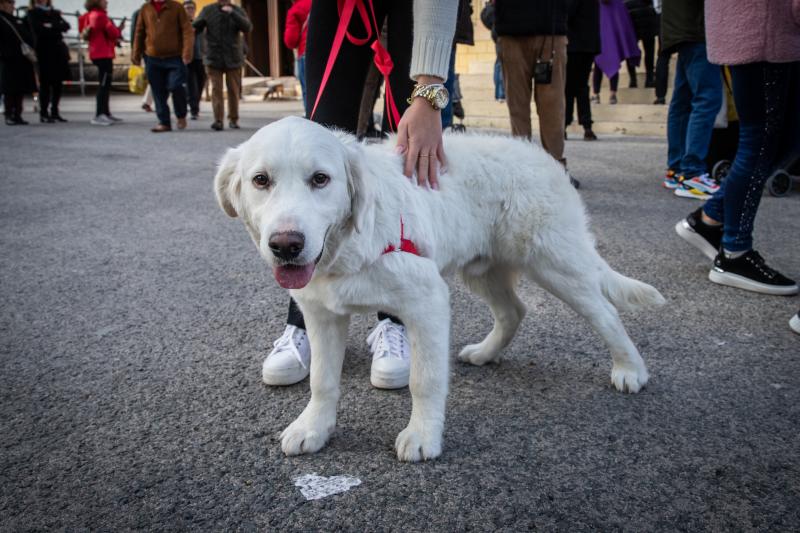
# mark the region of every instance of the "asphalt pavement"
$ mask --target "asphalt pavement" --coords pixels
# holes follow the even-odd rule
[[[421,464],[398,463],[391,446],[410,415],[409,392],[376,390],[369,385],[370,358],[365,338],[376,319],[357,316],[350,329],[337,432],[319,454],[287,458],[280,452],[279,433],[301,412],[309,396],[308,382],[285,388],[266,387],[260,381],[260,364],[283,329],[287,298],[263,264],[240,222],[224,216],[211,191],[215,160],[271,119],[298,111],[297,103],[244,104],[240,130],[213,133],[207,112],[184,132],[150,134],[154,118],[137,109],[137,98],[113,94],[112,110],[126,121],[106,129],[88,125],[93,100],[69,97],[62,106],[69,123],[0,129],[0,531],[83,530],[120,531],[584,531],[797,531],[800,525],[800,339],[786,324],[800,306],[800,298],[762,296],[708,282],[709,261],[675,235],[672,225],[700,203],[674,197],[659,185],[667,144],[660,138],[603,137],[598,142],[568,141],[567,157],[589,211],[600,254],[618,271],[656,286],[669,301],[661,310],[622,315],[625,326],[649,366],[651,381],[639,395],[618,394],[610,385],[610,355],[598,336],[564,304],[527,281],[519,290],[530,311],[500,364],[476,369],[454,361],[460,346],[480,340],[491,327],[490,312],[456,280],[452,280],[451,382],[443,456]],[[763,197],[755,231],[756,245],[769,263],[791,277],[800,278],[800,189],[788,198]],[[308,501],[294,483],[305,474],[357,477],[362,483],[338,494]]]

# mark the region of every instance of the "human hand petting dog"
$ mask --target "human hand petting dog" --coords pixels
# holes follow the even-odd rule
[[[446,161],[442,141],[441,111],[435,109],[424,99],[419,97],[414,99],[403,115],[398,125],[398,133],[396,151],[405,156],[403,171],[407,177],[413,178],[416,171],[417,183],[421,186],[429,186],[434,189],[440,189],[438,179],[440,170],[445,167]],[[419,76],[417,80],[419,84],[431,84],[444,82],[441,78],[430,76]]]

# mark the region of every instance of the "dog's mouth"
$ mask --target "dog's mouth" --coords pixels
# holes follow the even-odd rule
[[[281,264],[273,266],[273,274],[277,282],[282,288],[289,289],[302,289],[309,283],[313,275],[316,266],[322,257],[325,247],[325,242],[330,226],[326,231],[324,236],[322,249],[314,261],[303,265],[288,263]]]

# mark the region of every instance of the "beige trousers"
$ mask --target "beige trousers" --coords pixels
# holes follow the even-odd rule
[[[565,102],[566,52],[567,36],[501,36],[499,42],[507,102],[509,110],[512,134],[530,139],[532,134],[531,115],[531,96],[533,95],[539,120],[541,142],[544,149],[556,159],[564,164]],[[554,50],[552,80],[550,84],[533,83],[534,68],[537,58],[549,59]]]
[[[223,74],[225,78],[225,84],[227,89],[228,111],[228,117],[230,122],[238,123],[239,113],[238,115],[239,101],[241,90],[241,69],[217,69],[207,66],[206,69],[212,90],[211,96],[214,120],[218,122],[223,122],[224,116],[223,87]]]

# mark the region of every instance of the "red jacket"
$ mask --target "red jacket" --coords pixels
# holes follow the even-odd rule
[[[91,60],[100,59],[115,58],[115,47],[117,42],[121,37],[121,32],[108,17],[106,11],[98,8],[93,8],[79,18],[79,32],[83,32],[84,28],[90,28],[88,42],[89,56]]]
[[[288,11],[287,16],[284,34],[284,43],[289,49],[298,49],[298,56],[304,55],[305,51],[307,32],[307,22],[311,7],[311,0],[297,0]]]

